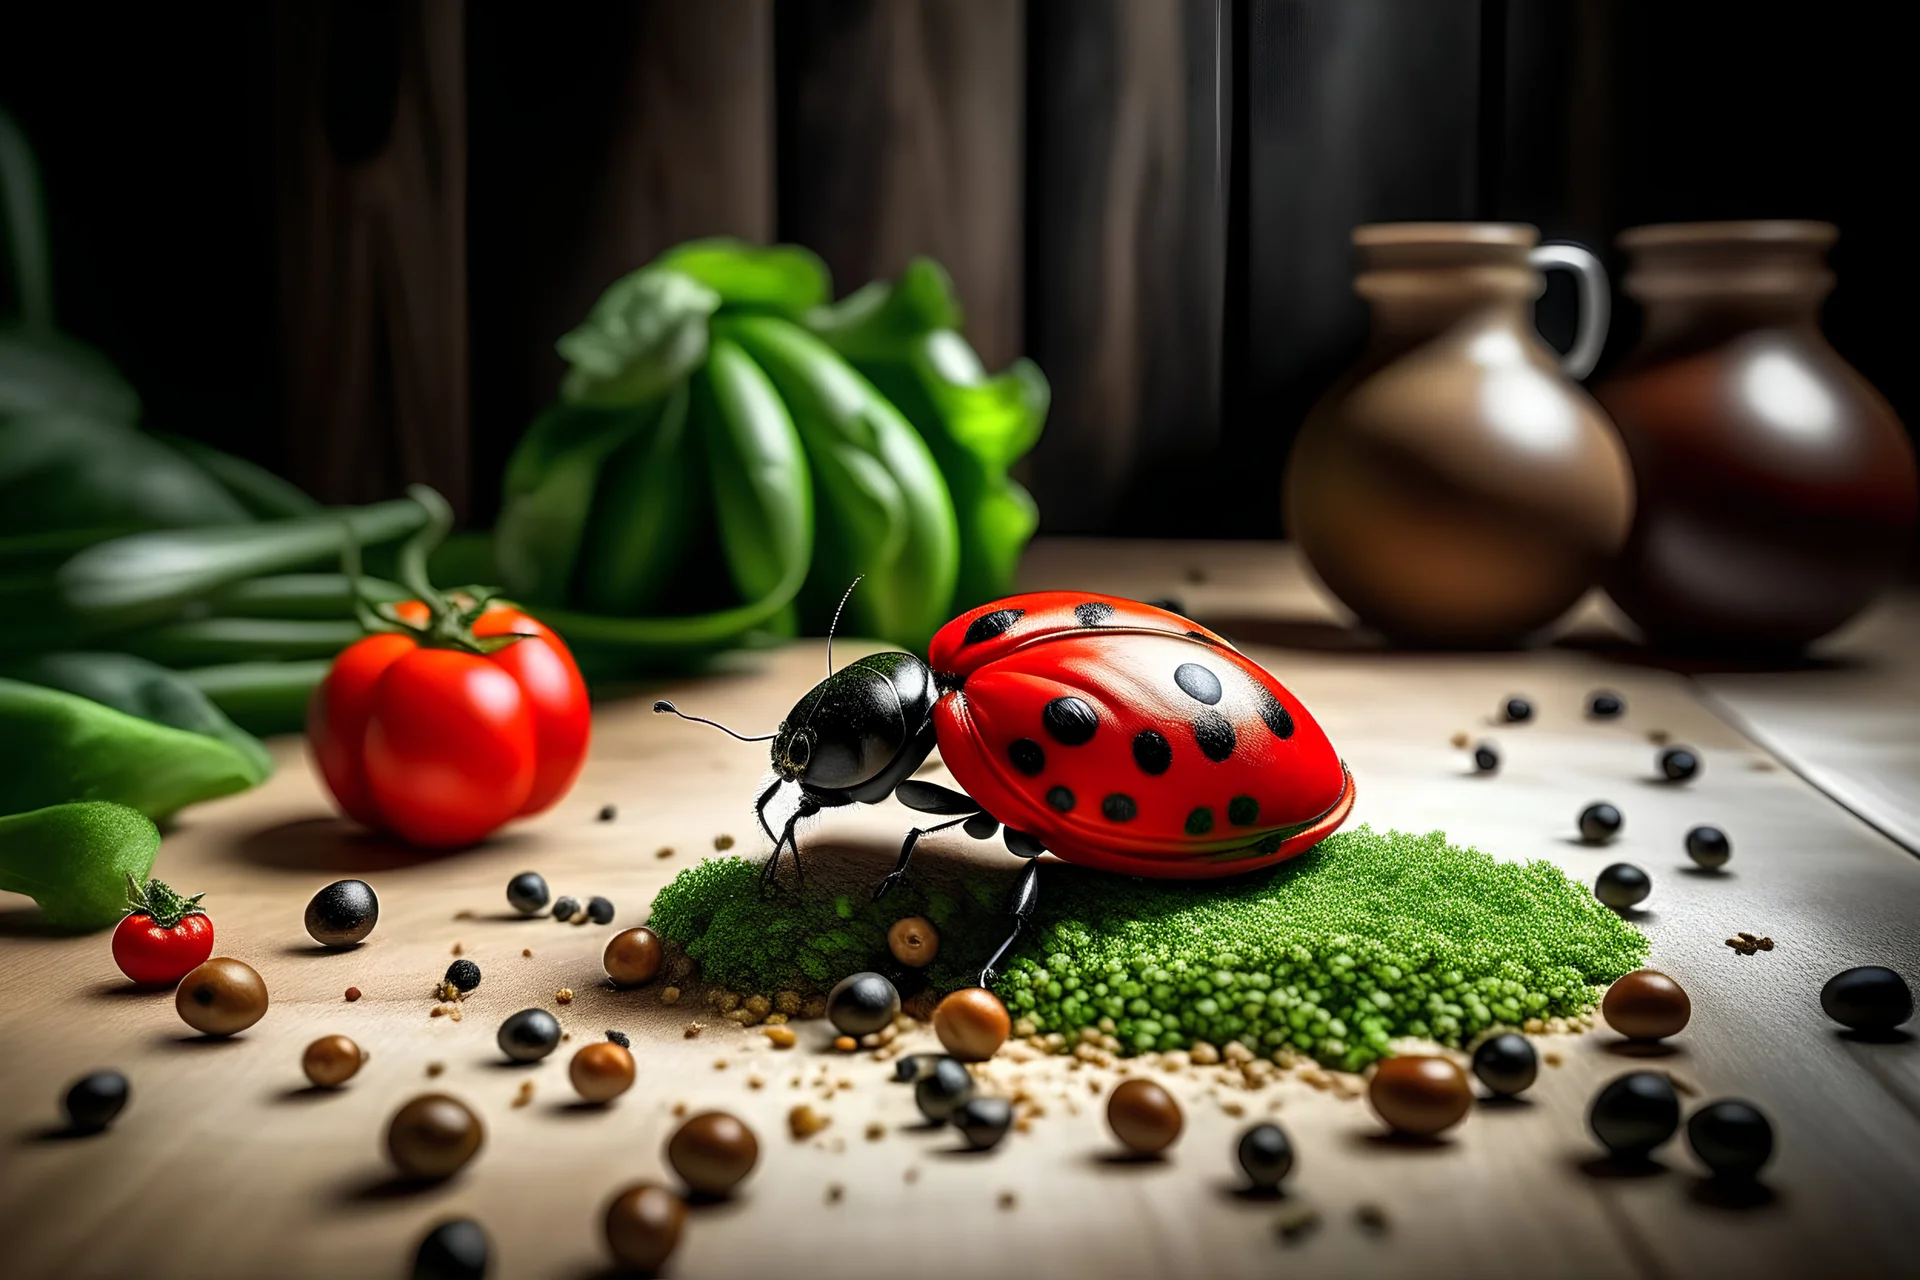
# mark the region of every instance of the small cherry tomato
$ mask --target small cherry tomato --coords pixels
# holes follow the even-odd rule
[[[116,928],[111,941],[114,960],[129,979],[142,986],[171,987],[210,957],[214,942],[214,925],[199,904],[202,895],[184,898],[159,880],[151,880],[144,888],[129,875],[129,913]]]
[[[349,816],[423,847],[448,848],[475,843],[508,821],[547,809],[570,789],[584,761],[590,733],[590,711],[585,685],[566,646],[550,629],[516,609],[497,604],[450,627],[417,600],[397,607],[395,617],[414,630],[370,635],[341,653],[309,705],[308,737],[317,764],[338,805]],[[497,648],[500,637],[523,637]]]

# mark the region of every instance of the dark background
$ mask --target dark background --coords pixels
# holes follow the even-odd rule
[[[1911,425],[1920,419],[1907,319],[1919,298],[1901,173],[1913,116],[1907,53],[1880,6],[1505,0],[731,0],[518,4],[397,3],[10,6],[0,21],[0,98],[38,146],[49,195],[60,322],[119,361],[146,399],[149,421],[264,461],[330,500],[384,497],[410,478],[436,483],[478,524],[491,520],[506,453],[558,379],[552,344],[610,280],[680,239],[715,233],[800,240],[824,254],[842,292],[928,251],[952,269],[989,366],[1029,352],[1053,380],[1054,415],[1027,472],[1049,532],[1271,536],[1284,529],[1280,475],[1296,423],[1358,348],[1366,316],[1351,292],[1347,232],[1358,222],[1406,219],[1519,219],[1610,253],[1614,232],[1645,221],[1756,217],[1829,218],[1842,228],[1827,332]],[[1542,329],[1564,343],[1572,309],[1561,280],[1542,303]],[[1631,341],[1634,315],[1619,299],[1610,361]]]

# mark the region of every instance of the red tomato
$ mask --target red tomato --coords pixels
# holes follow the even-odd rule
[[[564,643],[542,624],[512,608],[498,607],[483,615],[473,627],[476,637],[520,632],[530,636],[486,656],[455,648],[427,648],[409,633],[375,634],[341,653],[309,704],[308,735],[316,763],[342,811],[368,825],[390,831],[419,846],[444,848],[473,844],[510,820],[547,809],[569,790],[583,764],[591,727],[586,688]],[[426,621],[425,607],[413,602],[400,610],[409,623]]]
[[[130,912],[116,928],[111,943],[114,960],[131,981],[143,986],[172,986],[210,957],[215,939],[211,919],[198,907],[198,896],[186,900],[155,879],[144,890],[130,878]]]

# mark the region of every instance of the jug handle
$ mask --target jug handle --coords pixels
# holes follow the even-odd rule
[[[1558,267],[1570,270],[1577,278],[1577,329],[1571,346],[1561,357],[1562,370],[1573,380],[1584,379],[1597,364],[1605,344],[1610,318],[1610,292],[1605,269],[1594,254],[1579,244],[1557,242],[1540,245],[1529,253],[1529,262],[1538,269]]]

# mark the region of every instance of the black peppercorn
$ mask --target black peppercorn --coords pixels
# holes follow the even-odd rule
[[[102,1070],[83,1077],[72,1085],[65,1096],[64,1105],[72,1129],[77,1132],[97,1132],[109,1125],[127,1104],[130,1091],[129,1082],[123,1074],[114,1070]]]
[[[1604,905],[1620,910],[1635,906],[1646,899],[1651,890],[1651,882],[1646,872],[1637,866],[1625,863],[1614,863],[1603,869],[1596,880],[1595,889],[1596,896]]]
[[[1474,750],[1473,757],[1476,770],[1483,773],[1490,773],[1496,771],[1500,764],[1500,757],[1496,748],[1490,743],[1479,743]]]
[[[916,1054],[907,1054],[896,1060],[894,1081],[901,1083],[915,1083],[932,1070],[934,1063],[938,1060],[936,1055]]]
[[[551,913],[556,920],[567,921],[571,919],[581,911],[581,905],[577,899],[569,896],[562,896],[554,902]]]
[[[412,1275],[413,1280],[484,1280],[489,1269],[490,1245],[484,1230],[473,1219],[461,1218],[440,1223],[423,1238],[416,1254]]]
[[[973,1077],[964,1064],[951,1057],[941,1057],[935,1061],[930,1071],[919,1080],[915,1087],[915,1103],[927,1119],[936,1123],[946,1123],[956,1111],[973,1097],[974,1087]]]
[[[1671,746],[1660,752],[1657,763],[1666,780],[1677,782],[1687,781],[1696,776],[1700,768],[1700,762],[1696,751],[1684,746]]]
[[[607,1040],[624,1048],[631,1048],[630,1038],[623,1032],[616,1030],[608,1030],[605,1035]]]
[[[1588,713],[1592,719],[1611,719],[1619,717],[1624,711],[1625,707],[1624,699],[1617,693],[1607,690],[1596,690],[1589,696]]]
[[[1537,1054],[1532,1043],[1519,1033],[1505,1031],[1484,1041],[1473,1051],[1472,1066],[1473,1073],[1494,1096],[1511,1097],[1523,1092],[1535,1082],[1538,1068]]]
[[[1773,1130],[1765,1116],[1749,1103],[1737,1100],[1722,1100],[1705,1104],[1688,1119],[1687,1140],[1697,1156],[1716,1176],[1729,1179],[1744,1179],[1754,1177],[1772,1156]]]
[[[1731,854],[1730,841],[1723,831],[1715,827],[1702,825],[1692,828],[1685,835],[1685,846],[1687,854],[1696,865],[1706,869],[1718,869],[1729,861]]]
[[[586,906],[588,917],[593,923],[603,925],[610,923],[615,916],[615,909],[611,901],[603,897],[597,896],[590,898]]]
[[[379,915],[377,898],[371,887],[362,880],[348,879],[334,882],[317,892],[307,906],[304,920],[306,929],[316,942],[331,948],[343,948],[355,945],[366,938],[374,928]]]
[[[515,876],[508,884],[506,893],[509,903],[516,911],[529,916],[537,914],[548,905],[550,895],[547,883],[542,876],[535,872],[528,871]]]
[[[995,1147],[1006,1135],[1012,1119],[1011,1105],[1007,1099],[998,1097],[974,1097],[959,1106],[952,1114],[951,1123],[959,1129],[970,1147],[978,1151]]]
[[[1503,705],[1504,718],[1508,721],[1517,723],[1530,720],[1533,714],[1531,703],[1524,697],[1514,696],[1508,698]]]
[[[1612,1155],[1625,1159],[1642,1159],[1672,1136],[1679,1126],[1680,1107],[1671,1079],[1661,1072],[1635,1071],[1614,1079],[1598,1093],[1588,1115],[1591,1129]]]
[[[847,1035],[856,1037],[876,1032],[890,1024],[901,1008],[897,990],[887,978],[876,972],[861,972],[843,979],[829,993],[826,1012],[829,1019],[838,1030]]]
[[[1886,967],[1870,965],[1846,970],[1830,979],[1822,989],[1820,999],[1823,1010],[1829,1017],[1857,1031],[1876,1033],[1890,1031],[1908,1020],[1912,1016],[1913,1002],[1910,989],[1900,974]]]
[[[519,1062],[532,1062],[544,1058],[556,1048],[560,1041],[561,1029],[553,1015],[544,1009],[530,1008],[516,1013],[503,1022],[497,1035],[497,1044],[510,1059]]]
[[[611,804],[607,804],[600,809],[597,816],[597,820],[601,822],[611,822],[615,820],[617,816],[617,811],[615,806]]]
[[[1583,840],[1589,843],[1598,844],[1611,840],[1622,829],[1623,821],[1621,813],[1614,805],[1606,802],[1595,802],[1582,811],[1578,820],[1579,831]]]
[[[1270,1122],[1252,1126],[1241,1135],[1236,1150],[1237,1159],[1250,1184],[1257,1190],[1276,1191],[1290,1172],[1294,1162],[1294,1153],[1289,1139],[1280,1127]]]
[[[457,959],[450,964],[445,975],[445,980],[461,993],[470,992],[477,988],[481,981],[481,971],[476,963],[468,959]]]

